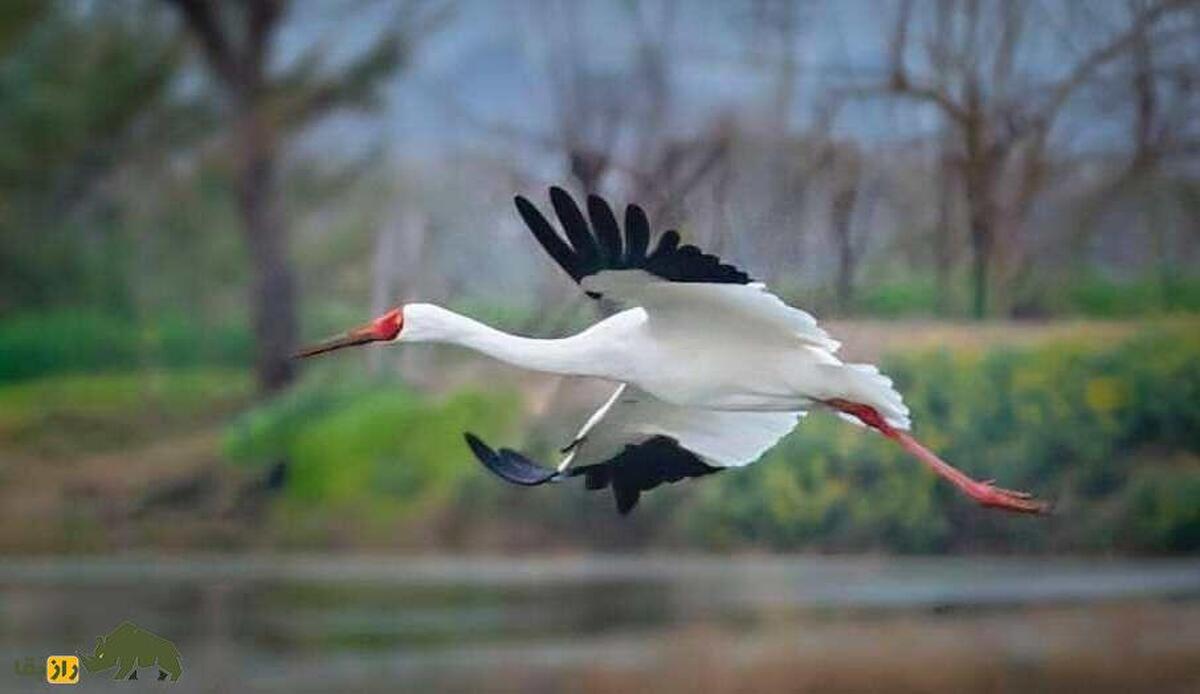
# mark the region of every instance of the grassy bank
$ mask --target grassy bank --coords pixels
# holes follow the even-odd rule
[[[87,536],[92,549],[162,543],[190,547],[215,541],[296,547],[387,546],[482,549],[547,547],[817,550],[1103,552],[1179,553],[1200,550],[1200,330],[1194,318],[1155,323],[1074,323],[973,326],[939,323],[845,323],[834,326],[839,335],[887,352],[882,361],[907,398],[919,438],[970,473],[1055,500],[1058,512],[1052,518],[1019,518],[979,510],[884,439],[816,413],[753,467],[653,491],[630,519],[616,517],[609,498],[569,485],[534,490],[507,487],[481,471],[461,442],[466,429],[552,461],[560,444],[558,430],[573,430],[591,403],[546,400],[514,373],[480,385],[480,378],[445,378],[469,386],[441,393],[417,392],[393,378],[367,378],[357,362],[316,371],[288,393],[252,407],[252,381],[242,369],[215,367],[161,368],[30,377],[0,385],[0,482],[11,546],[25,546],[18,531],[34,516],[49,528],[39,541],[53,545],[80,525],[100,528]],[[242,515],[237,502],[281,460],[289,462],[281,490],[255,497],[257,513]],[[428,368],[463,370],[458,358]],[[82,504],[74,493],[82,487],[92,495]],[[23,473],[36,465],[43,478]]]

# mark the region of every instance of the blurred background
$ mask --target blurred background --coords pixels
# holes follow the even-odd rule
[[[0,650],[13,664],[0,689],[28,691],[23,659],[83,650],[125,618],[175,641],[184,657],[183,690],[836,691],[1198,691],[1200,668],[1200,2],[1181,0],[752,0],[718,1],[384,0],[5,0],[0,6]],[[971,474],[1056,500],[1056,516],[1024,519],[977,509],[885,440],[814,415],[753,467],[653,491],[630,517],[617,517],[610,498],[569,485],[515,490],[483,472],[460,439],[466,429],[548,460],[606,394],[603,384],[531,375],[455,349],[419,346],[362,350],[299,365],[286,356],[300,342],[345,329],[406,301],[435,301],[515,333],[560,337],[602,316],[529,237],[510,204],[515,193],[544,204],[551,184],[645,205],[653,222],[744,268],[820,318],[851,359],[879,362],[905,393],[920,438]]]

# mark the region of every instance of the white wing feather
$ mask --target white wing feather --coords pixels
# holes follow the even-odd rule
[[[669,404],[627,384],[621,384],[614,393],[589,419],[577,435],[559,469],[603,462],[617,455],[628,445],[640,443],[656,436],[665,436],[676,440],[680,446],[700,457],[706,464],[716,467],[736,467],[751,464],[793,429],[803,412],[760,412],[720,411],[685,407]]]
[[[835,354],[841,345],[819,327],[815,318],[809,313],[788,305],[761,283],[735,284],[692,282],[670,282],[641,270],[606,270],[584,278],[580,283],[585,289],[630,306],[642,306],[653,321],[660,324],[675,322],[688,325],[703,324],[717,314],[724,324],[740,324],[758,334],[770,333],[799,340]]]
[[[792,381],[796,391],[815,399],[845,398],[875,406],[892,426],[901,429],[910,428],[909,411],[890,379],[869,364],[844,364],[834,354],[841,345],[819,327],[814,317],[802,310],[789,306],[760,283],[738,284],[669,282],[640,270],[607,270],[582,279],[585,288],[626,304],[643,307],[651,330],[675,331],[690,340],[706,326],[719,325],[723,333],[752,336],[755,347],[765,347],[770,344],[783,348],[784,358],[797,367],[798,381]]]

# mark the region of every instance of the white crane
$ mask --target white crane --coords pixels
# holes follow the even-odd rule
[[[572,336],[560,339],[535,339],[507,334],[433,304],[415,303],[393,309],[369,324],[298,352],[299,358],[373,342],[407,343],[433,342],[457,344],[529,370],[604,379],[617,384],[614,392],[562,449],[564,456],[556,468],[547,468],[508,448],[494,450],[473,434],[464,434],[472,451],[487,468],[511,484],[538,485],[583,475],[587,489],[612,488],[619,513],[628,513],[643,492],[662,484],[753,463],[785,436],[809,410],[822,409],[893,439],[927,466],[982,505],[1024,513],[1043,513],[1048,507],[1026,494],[972,479],[927,450],[909,434],[909,411],[890,379],[872,365],[843,363],[835,355],[839,346],[807,312],[789,306],[743,272],[690,245],[681,245],[677,231],[664,231],[652,248],[649,223],[640,206],[626,207],[623,230],[606,201],[588,195],[586,217],[566,191],[551,187],[550,200],[566,237],[561,236],[529,200],[516,196],[516,208],[537,241],[591,298],[608,300],[629,307]]]

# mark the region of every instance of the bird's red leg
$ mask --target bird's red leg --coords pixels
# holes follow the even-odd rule
[[[996,487],[990,481],[976,481],[946,462],[922,445],[906,432],[892,428],[872,406],[840,399],[829,399],[825,404],[839,411],[855,417],[868,426],[899,443],[903,448],[929,467],[937,474],[953,484],[983,506],[1023,513],[1039,514],[1049,511],[1048,504],[1033,499],[1030,494]]]

